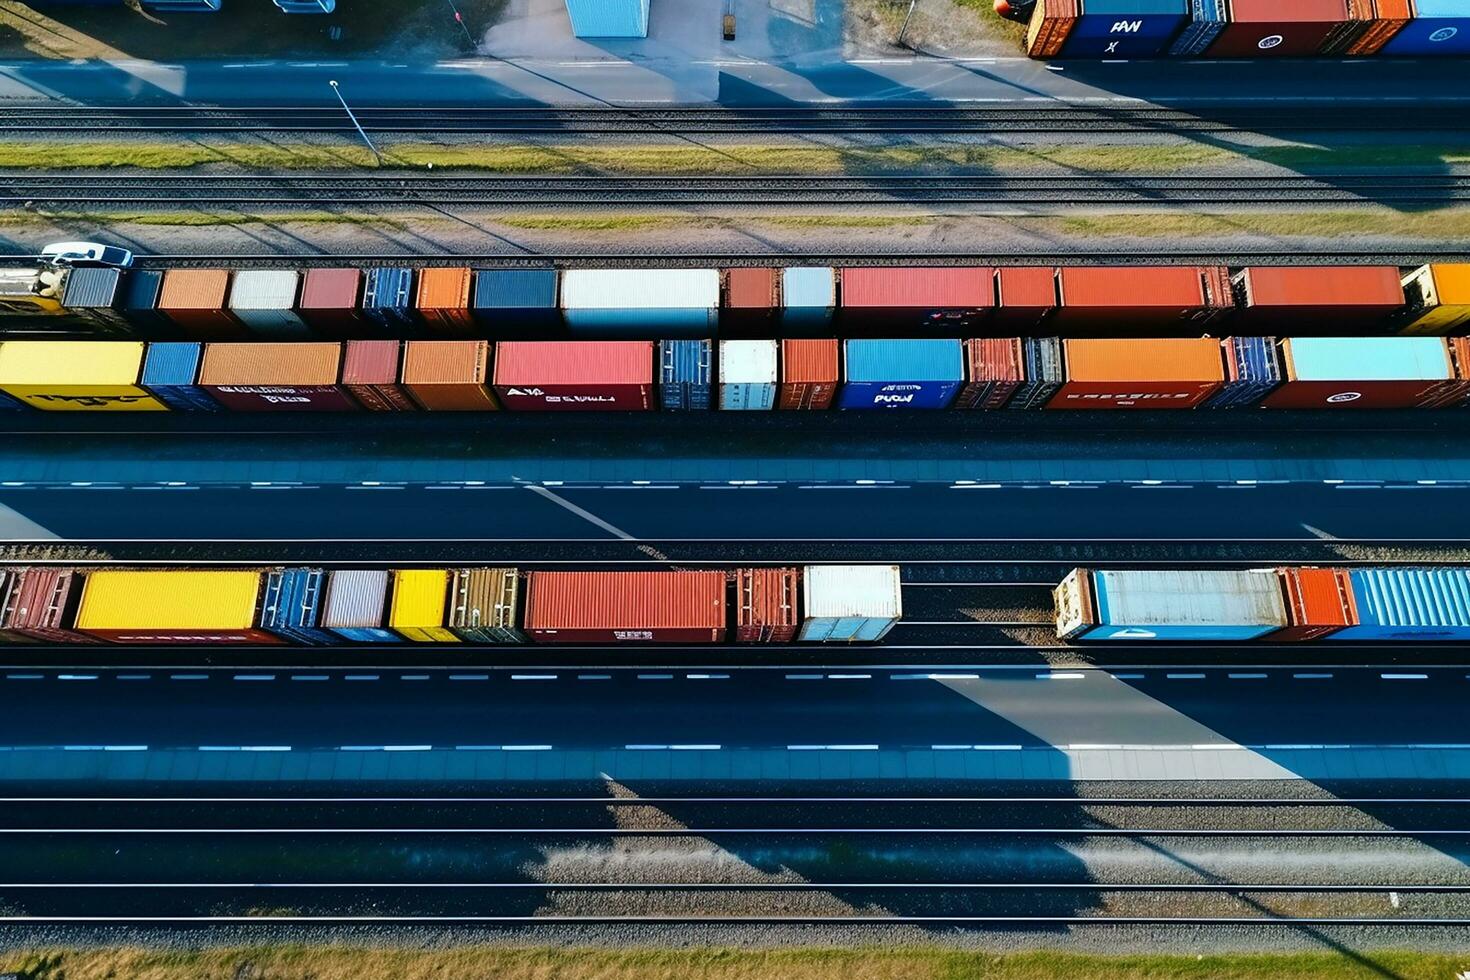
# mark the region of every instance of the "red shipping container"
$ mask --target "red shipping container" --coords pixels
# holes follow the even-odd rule
[[[843,310],[853,312],[915,311],[923,321],[975,318],[995,307],[994,269],[975,267],[864,267],[842,269],[840,304]]]
[[[342,344],[335,342],[263,342],[259,343],[213,343],[205,345],[198,382],[216,400],[227,408],[239,411],[338,411],[355,410],[359,407],[339,385]]]
[[[101,640],[72,629],[82,593],[83,573],[74,569],[30,568],[24,570],[19,587],[13,591],[9,608],[5,612],[4,629],[22,636],[49,642],[97,644]]]
[[[773,268],[735,268],[727,270],[725,285],[725,307],[729,309],[756,311],[763,310],[772,310],[781,306],[780,287],[780,270]]]
[[[956,409],[1001,409],[1026,380],[1023,345],[1021,339],[1011,338],[965,339],[964,346],[968,380],[953,404]]]
[[[362,276],[360,270],[351,268],[306,269],[297,309],[302,319],[313,328],[331,333],[335,333],[354,326],[360,322],[358,311]]]
[[[573,411],[582,410],[649,410],[652,406],[653,384],[653,343],[648,341],[594,341],[528,342],[508,341],[497,344],[493,386],[501,402],[507,410]]]
[[[1207,52],[1210,57],[1221,58],[1237,57],[1256,58],[1267,56],[1308,56],[1316,54],[1327,40],[1350,20],[1347,0],[1230,0],[1231,20]]]
[[[725,572],[701,571],[654,572],[532,572],[527,577],[524,630],[533,641],[549,643],[596,643],[619,642],[690,643],[722,642],[726,637],[726,603],[727,581]]]
[[[1057,287],[1057,269],[1050,267],[1001,267],[997,274],[997,322],[1008,325],[1034,325],[1053,313],[1058,306]]]
[[[736,571],[736,638],[738,642],[789,642],[795,639],[798,622],[798,571],[793,568],[743,568]]]
[[[1055,321],[1067,325],[1106,325],[1129,329],[1142,325],[1159,326],[1177,324],[1196,326],[1218,314],[1217,302],[1229,301],[1228,289],[1217,301],[1207,289],[1207,282],[1212,281],[1209,270],[1195,266],[1139,266],[1135,267],[1068,267],[1060,269],[1058,275],[1059,308]]]
[[[1377,324],[1402,311],[1406,302],[1399,269],[1386,266],[1324,266],[1320,267],[1248,267],[1235,277],[1242,317],[1254,327],[1290,326],[1299,332],[1319,327],[1338,333],[1338,326]]]
[[[1047,409],[1189,409],[1198,406],[1222,387],[1224,380],[1224,364],[1218,340],[1205,338],[1181,339],[1100,340],[1072,339],[1064,341],[1068,381],[1047,404]]]
[[[781,376],[778,403],[778,409],[804,409],[819,410],[831,408],[838,388],[839,380],[839,342],[835,339],[789,339],[782,341]]]
[[[1358,622],[1357,609],[1348,574],[1345,570],[1318,568],[1279,568],[1276,573],[1281,584],[1291,626],[1270,634],[1271,641],[1296,642],[1318,639]]]
[[[395,340],[356,340],[346,342],[343,362],[342,381],[345,388],[364,408],[375,411],[415,411],[418,407],[399,383],[402,344]]]

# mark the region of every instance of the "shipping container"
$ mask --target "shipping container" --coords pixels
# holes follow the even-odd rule
[[[428,326],[440,332],[462,334],[472,332],[475,319],[469,309],[473,274],[469,268],[450,268],[432,267],[419,270],[414,307],[420,319]]]
[[[164,275],[163,271],[147,270],[129,270],[122,279],[117,306],[124,317],[142,336],[162,336],[177,332],[177,325],[157,308],[162,295]]]
[[[481,329],[499,337],[526,337],[541,335],[560,324],[560,314],[558,308],[558,277],[555,269],[485,269],[474,272],[473,314]]]
[[[780,286],[782,279],[781,270],[769,267],[730,268],[724,272],[723,305],[725,309],[767,316],[783,305]]]
[[[1390,40],[1380,50],[1381,55],[1416,57],[1463,57],[1470,53],[1470,6],[1463,0],[1413,0],[1414,14],[1412,19]]]
[[[709,339],[687,339],[683,340],[661,340],[658,347],[660,368],[659,383],[660,405],[663,410],[706,410],[711,409],[712,343]]]
[[[339,336],[360,326],[362,319],[359,313],[359,299],[362,289],[362,272],[354,268],[319,268],[305,270],[297,309],[301,318],[308,326],[328,336]]]
[[[840,347],[837,339],[784,339],[781,345],[781,384],[778,407],[784,410],[822,410],[831,408],[837,393],[840,381]]]
[[[231,288],[229,304],[230,311],[255,335],[274,337],[301,337],[307,334],[306,325],[295,310],[300,286],[300,273],[290,270],[251,270],[236,271]]]
[[[1027,329],[1035,326],[1054,313],[1059,304],[1057,292],[1057,270],[1050,267],[1001,267],[996,274],[997,325],[1018,329]]]
[[[874,642],[886,635],[902,616],[902,605],[899,567],[890,565],[821,565],[805,567],[802,577],[803,613],[798,640],[825,642]]]
[[[1402,333],[1420,335],[1442,335],[1470,324],[1470,264],[1432,264],[1422,266],[1405,277],[1402,283],[1408,307],[1402,317]]]
[[[1302,333],[1320,328],[1330,331],[1380,324],[1403,309],[1405,298],[1398,268],[1386,266],[1343,266],[1339,267],[1249,267],[1235,275],[1233,284],[1241,320],[1253,329],[1285,327]]]
[[[339,384],[342,344],[334,342],[255,342],[255,343],[206,344],[198,381],[215,400],[234,411],[355,411],[359,406]]]
[[[166,411],[167,407],[140,385],[144,346],[143,342],[125,341],[6,341],[0,344],[0,389],[31,407],[49,411]]]
[[[14,591],[3,626],[9,631],[25,638],[50,642],[75,643],[100,643],[99,639],[74,628],[76,614],[84,590],[85,575],[81,570],[68,568],[31,568],[23,570],[18,588]]]
[[[1277,0],[1229,0],[1230,21],[1208,49],[1208,56],[1215,58],[1301,57],[1315,55],[1334,33],[1350,22],[1346,0],[1290,0],[1289,4]]]
[[[1051,58],[1060,54],[1067,39],[1074,28],[1081,11],[1081,0],[1037,0],[1029,23],[1027,35],[1027,53],[1034,58]]]
[[[449,594],[450,572],[446,569],[412,569],[394,571],[388,626],[405,639],[412,642],[436,642],[459,643],[459,637],[447,627],[446,608]]]
[[[849,340],[844,342],[844,381],[837,406],[843,409],[899,408],[918,409],[939,409],[948,407],[965,380],[962,344],[958,339],[907,339],[903,340]]]
[[[1416,408],[1443,400],[1464,389],[1464,382],[1456,378],[1446,340],[1436,337],[1344,338],[1288,338],[1281,343],[1287,382],[1262,403],[1269,408]]]
[[[116,305],[119,298],[120,270],[113,268],[78,267],[66,270],[62,286],[61,301],[69,315],[84,319],[99,332],[114,333],[125,332],[128,322]]]
[[[1161,56],[1183,27],[1189,15],[1189,0],[1080,0],[1080,14],[1068,35],[1061,52],[1062,57],[1089,58],[1151,58]]]
[[[1355,624],[1330,635],[1331,640],[1407,641],[1462,641],[1470,639],[1470,570],[1462,568],[1379,568],[1350,570],[1349,575],[1357,617]]]
[[[968,381],[954,401],[955,408],[988,410],[1002,408],[1025,382],[1025,360],[1022,340],[1015,338],[972,339],[964,340]]]
[[[1141,266],[1133,267],[1068,267],[1058,270],[1057,291],[1060,305],[1055,315],[1056,322],[1069,328],[1104,327],[1134,331],[1143,328],[1182,325],[1194,330],[1215,318],[1232,304],[1228,272],[1225,268],[1189,266]]]
[[[341,638],[319,626],[328,574],[320,568],[295,567],[267,570],[258,626],[290,643],[310,645],[331,645]]]
[[[1318,53],[1325,56],[1360,55],[1374,52],[1405,24],[1409,15],[1409,0],[1390,0],[1385,5],[1373,0],[1346,0],[1348,20],[1332,31],[1321,46]],[[1399,8],[1400,16],[1398,20],[1386,19],[1380,8],[1392,14],[1392,8]]]
[[[647,36],[650,4],[650,0],[565,0],[573,35],[579,38],[642,38]]]
[[[648,341],[595,341],[529,342],[507,341],[497,345],[493,376],[496,395],[505,409],[526,411],[647,410],[653,407],[653,344]]]
[[[327,590],[320,623],[322,627],[343,638],[355,642],[401,642],[398,634],[384,627],[389,585],[389,572],[381,570],[339,570],[328,573]]]
[[[398,383],[402,353],[402,342],[395,340],[352,340],[346,342],[343,358],[342,385],[363,408],[373,411],[415,411],[418,407],[403,386]]]
[[[778,377],[778,349],[776,340],[721,340],[719,346],[719,409],[724,410],[769,410],[775,407]]]
[[[403,365],[401,379],[403,386],[418,405],[426,410],[447,411],[492,411],[498,406],[488,386],[490,379],[490,343],[483,341],[409,341],[404,344]]]
[[[884,328],[919,326],[954,328],[970,326],[991,313],[995,306],[994,269],[978,267],[862,267],[842,269],[841,274],[840,305],[846,322],[879,321]]]
[[[24,403],[7,394],[0,392],[0,411],[24,411],[27,407]]]
[[[147,345],[141,379],[142,386],[173,410],[192,412],[218,412],[222,408],[198,382],[203,346],[202,342],[154,342]]]
[[[25,642],[27,638],[9,628],[10,616],[18,596],[25,570],[21,568],[0,568],[0,643],[12,643]]]
[[[781,271],[782,323],[784,330],[814,330],[822,328],[829,322],[837,305],[837,271],[830,267],[788,267]]]
[[[1205,53],[1225,29],[1230,19],[1229,0],[1190,0],[1190,19],[1179,36],[1169,48],[1169,55],[1179,57],[1199,57]]]
[[[1427,398],[1421,407],[1428,408],[1439,408],[1463,405],[1470,394],[1470,338],[1464,337],[1445,338],[1451,362],[1451,373],[1458,383],[1444,385],[1441,390]]]
[[[601,335],[634,336],[640,339],[654,339],[671,334],[711,335],[719,322],[720,276],[716,269],[574,269],[562,273],[562,309],[571,329]]]
[[[227,298],[230,276],[228,271],[220,269],[170,269],[165,272],[156,307],[188,336],[204,339],[220,339],[243,338],[248,333],[239,320],[228,310]]]
[[[281,643],[281,638],[256,626],[261,597],[262,573],[258,571],[184,570],[107,570],[94,570],[87,575],[76,619],[76,629],[112,642],[160,644],[233,643]]]
[[[1139,340],[1065,339],[1067,382],[1047,404],[1047,409],[1191,409],[1200,405],[1221,389],[1225,378],[1219,341],[1207,337]]]
[[[1017,390],[1007,404],[1008,408],[1030,410],[1042,409],[1060,391],[1066,380],[1065,349],[1061,338],[1049,337],[1045,338],[1028,338],[1023,340],[1025,372],[1025,381]]]
[[[361,314],[385,330],[400,331],[413,323],[413,270],[406,268],[373,268],[365,271],[361,304]]]
[[[1274,337],[1239,337],[1220,340],[1225,365],[1225,383],[1222,389],[1205,403],[1206,408],[1225,408],[1256,407],[1284,381],[1280,350]]]
[[[465,568],[453,570],[449,589],[448,627],[463,641],[477,643],[519,643],[527,641],[525,635],[521,632],[518,617],[520,581],[517,571],[512,568]]]
[[[1274,570],[1256,571],[1210,570],[1126,571],[1095,571],[1076,569],[1055,590],[1058,635],[1064,639],[1129,641],[1160,640],[1181,642],[1250,640],[1281,630],[1289,625],[1283,593]]]
[[[736,571],[735,583],[736,597],[736,641],[741,642],[790,642],[795,639],[799,615],[798,570],[794,568],[741,568]]]
[[[1374,18],[1346,49],[1344,53],[1351,56],[1368,56],[1380,53],[1386,44],[1391,40],[1409,23],[1413,16],[1413,0],[1370,0],[1355,0],[1359,4],[1372,5]]]
[[[535,642],[570,643],[641,642],[698,643],[722,641],[726,635],[727,578],[723,571],[614,572],[535,572],[529,573],[526,585],[525,632]]]
[[[1273,642],[1298,642],[1319,639],[1358,622],[1356,606],[1348,573],[1344,570],[1324,568],[1279,568],[1276,572],[1288,613],[1289,626],[1269,636]]]

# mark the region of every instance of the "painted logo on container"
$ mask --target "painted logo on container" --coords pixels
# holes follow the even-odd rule
[[[1428,41],[1435,43],[1447,41],[1458,35],[1458,28],[1454,27],[1445,27],[1432,32],[1428,37]]]
[[[1363,396],[1361,392],[1348,391],[1329,396],[1326,400],[1328,404],[1338,404],[1349,403],[1361,399]]]
[[[1258,43],[1258,48],[1262,50],[1269,50],[1281,45],[1285,39],[1283,35],[1276,34],[1262,38]]]

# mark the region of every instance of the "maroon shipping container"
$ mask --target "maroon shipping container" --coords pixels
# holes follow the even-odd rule
[[[1389,266],[1247,267],[1234,278],[1234,286],[1241,318],[1254,329],[1287,328],[1298,334],[1322,332],[1339,335],[1343,326],[1368,326],[1382,323],[1403,310],[1406,301],[1398,268]]]
[[[1211,58],[1257,58],[1267,56],[1305,57],[1316,54],[1328,39],[1350,20],[1347,0],[1230,0],[1231,16],[1228,24],[1206,52]]]
[[[1057,289],[1057,269],[1050,267],[1001,267],[996,275],[997,323],[1019,328],[1037,324],[1054,312],[1058,306]]]
[[[798,600],[798,571],[793,568],[743,568],[736,571],[736,638],[738,642],[792,642],[795,638],[799,619]]]
[[[329,334],[335,334],[358,325],[362,321],[358,312],[362,277],[360,270],[351,268],[324,268],[305,270],[297,311],[303,321],[313,328]]]
[[[846,315],[882,317],[886,326],[914,323],[952,326],[976,321],[993,311],[995,304],[995,272],[993,268],[969,267],[863,267],[841,269],[840,307]]]
[[[509,410],[569,411],[588,410],[649,410],[653,403],[653,343],[649,341],[598,341],[530,342],[508,341],[497,344],[493,374],[494,388],[502,405]]]
[[[1067,327],[1098,326],[1130,333],[1140,326],[1155,328],[1184,325],[1192,329],[1215,318],[1232,304],[1227,271],[1222,268],[1189,266],[1139,266],[1135,267],[1066,267],[1059,270],[1057,280],[1060,305],[1055,317],[1056,323]]]
[[[375,411],[415,411],[418,407],[398,382],[401,358],[401,342],[394,340],[356,340],[346,342],[342,374],[343,386],[364,408]]]
[[[101,642],[96,638],[72,629],[83,590],[84,573],[73,569],[29,568],[22,571],[19,587],[14,590],[4,626],[9,631],[28,638],[52,642],[95,644]]]
[[[359,406],[339,384],[342,344],[334,342],[258,342],[254,343],[213,343],[205,345],[198,383],[225,408],[240,411],[355,411]]]
[[[839,341],[835,339],[788,339],[782,341],[781,362],[781,382],[778,399],[778,408],[783,410],[800,409],[820,410],[831,408],[839,385]]]
[[[639,572],[530,572],[527,579],[524,631],[536,643],[616,643],[620,642],[703,643],[724,641],[727,630],[727,581],[725,572],[699,571]]]
[[[975,409],[1000,409],[1026,380],[1022,340],[1014,338],[965,339],[964,346],[968,380],[953,404],[954,408]]]

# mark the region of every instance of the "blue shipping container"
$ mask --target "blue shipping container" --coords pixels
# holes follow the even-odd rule
[[[947,407],[957,394],[964,380],[962,344],[959,339],[908,339],[904,340],[848,340],[844,342],[845,384],[839,396],[838,408],[845,409],[899,408],[938,409]]]
[[[1465,0],[1415,0],[1415,18],[1408,24],[1381,49],[1380,54],[1391,56],[1464,56],[1470,53],[1470,4]]]
[[[557,304],[557,272],[552,269],[533,269],[529,270],[479,270],[475,272],[472,304],[475,311],[542,311],[555,309]]]
[[[407,268],[376,268],[367,270],[365,274],[362,301],[362,312],[366,317],[383,326],[399,326],[413,323],[412,306],[413,271]]]
[[[1191,0],[1189,21],[1178,38],[1169,48],[1169,54],[1178,57],[1197,57],[1203,55],[1225,29],[1229,21],[1228,0]]]
[[[1279,348],[1275,338],[1261,337],[1240,337],[1227,340],[1230,349],[1227,354],[1233,352],[1239,375],[1238,379],[1227,383],[1219,392],[1204,404],[1206,408],[1254,407],[1283,382]]]
[[[1392,568],[1355,570],[1349,576],[1358,614],[1358,625],[1346,628],[1327,638],[1335,640],[1470,640],[1470,569],[1432,569]]]
[[[175,410],[194,412],[218,412],[222,407],[197,382],[202,354],[202,344],[198,342],[154,342],[147,346],[140,384]]]
[[[640,38],[647,37],[650,0],[565,0],[574,36],[582,38]]]
[[[325,572],[319,569],[299,568],[287,568],[268,573],[263,599],[260,623],[262,628],[291,641],[314,645],[327,645],[336,642],[336,638],[331,632],[317,628],[320,606],[326,578]]]
[[[660,405],[665,410],[708,410],[711,406],[711,381],[712,345],[710,340],[664,340],[659,342],[660,372]]]
[[[1187,21],[1190,13],[1188,0],[1083,0],[1081,17],[1077,21],[1061,53],[1063,57],[1151,58],[1161,55]]]
[[[166,331],[177,331],[165,315],[157,310],[157,304],[162,290],[163,272],[155,270],[130,270],[123,279],[117,294],[116,306],[127,320],[146,334],[153,335]]]

